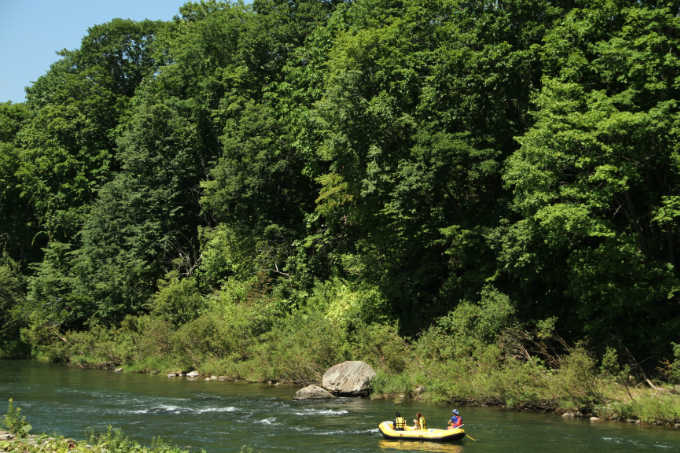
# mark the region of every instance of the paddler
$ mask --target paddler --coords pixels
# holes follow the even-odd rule
[[[395,412],[395,419],[393,425],[395,430],[405,430],[406,424],[406,423],[405,419],[401,416],[399,412]]]
[[[452,412],[453,415],[451,417],[448,424],[448,429],[455,429],[461,426],[462,424],[462,417],[461,417],[459,412],[457,409],[453,409]]]
[[[422,430],[426,430],[427,429],[426,424],[426,420],[422,413],[418,412],[417,411],[416,417],[414,420],[414,427],[417,431],[418,429]]]

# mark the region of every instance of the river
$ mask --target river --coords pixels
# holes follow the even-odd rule
[[[555,415],[520,413],[492,408],[461,408],[466,430],[474,438],[452,445],[412,442],[394,442],[382,440],[377,429],[377,422],[393,418],[396,409],[410,421],[417,410],[426,414],[429,427],[444,427],[452,408],[432,405],[346,398],[329,401],[294,401],[292,397],[296,389],[292,387],[200,381],[133,374],[118,374],[106,371],[73,369],[27,361],[0,361],[0,395],[6,403],[0,405],[0,415],[5,413],[7,398],[12,397],[32,425],[34,433],[57,434],[84,440],[91,431],[105,431],[109,425],[121,429],[127,436],[148,445],[155,436],[178,446],[194,450],[204,449],[208,452],[239,452],[244,445],[263,452],[302,452],[306,453],[428,451],[458,453],[593,452],[602,453],[625,452],[680,452],[680,431],[618,423],[591,423],[580,420],[566,421]]]

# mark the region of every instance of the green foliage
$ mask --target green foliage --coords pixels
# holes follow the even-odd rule
[[[38,451],[65,451],[84,452],[88,451],[102,453],[106,452],[119,453],[126,453],[130,452],[143,453],[186,453],[188,450],[182,450],[177,447],[173,446],[159,438],[153,438],[151,446],[144,446],[128,438],[121,430],[112,428],[110,425],[105,432],[98,433],[92,432],[87,441],[76,441],[72,439],[56,438],[51,438],[43,437]],[[34,451],[30,445],[26,446],[20,446],[26,451]]]
[[[3,419],[5,427],[9,430],[10,433],[20,438],[27,437],[32,427],[26,420],[26,417],[21,415],[21,409],[14,406],[13,399],[9,397],[8,409]]]
[[[209,289],[219,288],[233,275],[232,282],[250,278],[254,273],[253,255],[255,254],[255,245],[250,237],[238,234],[235,230],[224,224],[220,224],[214,228],[207,228],[199,230],[199,235],[201,242],[201,260],[196,272],[197,279],[202,288]]]
[[[317,282],[307,300],[310,309],[323,312],[328,321],[339,329],[345,331],[362,324],[369,324],[386,319],[387,306],[383,297],[378,288],[367,285],[353,285],[346,281],[337,278],[322,282]]]
[[[593,408],[603,397],[588,378],[629,389],[628,370],[609,346],[642,363],[648,374],[660,365],[670,380],[678,380],[672,342],[679,330],[680,94],[679,24],[674,2],[508,0],[503,2],[258,0],[251,4],[210,1],[185,4],[171,22],[117,20],[90,28],[77,49],[60,52],[61,58],[29,88],[26,104],[0,104],[0,247],[16,264],[0,266],[0,349],[17,351],[20,336],[42,358],[99,367],[118,365],[137,371],[190,366],[254,380],[314,381],[334,361],[361,357],[379,369],[383,388],[406,394],[421,384],[431,399],[481,399],[514,407],[563,405]],[[582,338],[604,355],[599,372],[582,347],[558,357]]]
[[[486,287],[482,292],[479,304],[463,301],[455,309],[445,316],[440,318],[435,325],[426,331],[420,338],[417,346],[423,355],[444,360],[473,354],[476,350],[494,342],[503,329],[512,326],[515,311],[509,300],[508,296],[491,287]]]
[[[17,265],[7,255],[0,257],[0,358],[20,357],[27,353],[25,344],[21,341],[19,333],[24,324],[25,296],[25,289],[23,283],[23,279]]]
[[[415,387],[410,375],[405,373],[391,374],[381,370],[377,370],[375,378],[371,381],[372,393],[378,395],[408,395]]]
[[[669,377],[671,381],[676,384],[680,384],[680,344],[672,343],[674,359],[669,368]]]
[[[27,105],[32,114],[17,136],[22,147],[19,158],[20,166],[17,172],[23,202],[31,205],[49,239],[68,241],[78,230],[85,216],[85,205],[94,199],[98,188],[112,177],[112,172],[120,167],[113,133],[125,111],[129,101],[143,77],[153,73],[155,62],[150,56],[154,33],[160,24],[148,21],[140,22],[117,19],[110,22],[90,28],[78,50],[60,52],[61,58],[27,90]]]
[[[103,453],[107,452],[116,453],[185,453],[189,450],[182,450],[169,444],[158,438],[153,439],[151,446],[145,446],[131,440],[120,431],[109,427],[105,433],[92,433],[87,441],[77,440],[61,437],[50,437],[46,435],[34,436],[27,438],[17,438],[0,443],[0,448],[7,451],[20,451],[29,453],[49,451],[54,452],[73,452],[80,453],[90,452]]]
[[[671,395],[663,394],[652,394],[650,395],[644,395],[632,400],[610,402],[606,405],[598,407],[598,413],[602,416],[614,419],[622,420],[639,420],[644,423],[655,424],[661,423],[666,424],[676,424],[680,418],[680,405],[677,399]]]
[[[546,369],[537,357],[526,361],[508,360],[503,367],[494,377],[494,386],[501,400],[508,407],[515,408],[530,407],[543,407],[551,405],[550,399],[554,395],[550,395],[547,389],[551,383]]]
[[[375,323],[371,324],[360,324],[356,329],[352,331],[349,338],[351,354],[353,358],[371,363],[378,368],[389,373],[399,373],[405,370],[411,353],[411,349],[408,343],[403,338],[398,335],[398,330],[396,326],[392,325]]]
[[[256,372],[261,374],[258,378],[262,380],[282,380],[299,383],[319,382],[323,373],[331,366],[346,358],[345,332],[339,329],[321,313],[314,311],[308,312],[298,311],[276,323],[271,330],[263,334],[260,342],[254,349],[254,355],[257,359],[258,370]]]
[[[167,319],[173,324],[177,326],[186,323],[190,321],[200,314],[201,310],[204,305],[203,298],[198,291],[195,280],[191,278],[179,278],[176,272],[172,272],[167,275],[165,280],[160,281],[158,291],[154,294],[151,300],[151,313]]]
[[[52,241],[44,251],[44,259],[35,265],[33,274],[28,280],[27,306],[29,310],[28,317],[29,324],[36,328],[31,329],[40,336],[39,332],[43,328],[45,332],[57,329],[67,330],[83,326],[92,311],[89,300],[78,297],[75,289],[76,283],[70,274],[72,263],[72,244]],[[38,342],[32,344],[39,344],[43,342],[34,337]]]
[[[605,352],[601,360],[600,373],[607,375],[615,376],[620,373],[621,369],[618,358],[618,355],[615,349],[608,347]]]
[[[555,382],[558,387],[558,392],[563,395],[567,395],[571,403],[580,409],[591,410],[598,403],[603,400],[597,384],[597,376],[595,370],[595,362],[585,349],[581,346],[576,346],[569,354],[562,358],[561,364],[556,376]]]
[[[19,144],[18,134],[29,118],[29,111],[25,104],[13,104],[9,102],[0,104],[0,216],[3,220],[0,230],[0,249],[15,260],[24,262],[39,259],[39,253],[34,244],[34,235],[38,232],[33,210],[22,199],[22,191],[20,179],[17,175],[21,165],[20,160],[21,150]]]
[[[658,361],[667,352],[667,337],[679,327],[667,319],[676,319],[673,301],[678,283],[673,198],[679,179],[676,136],[678,129],[677,86],[672,75],[680,61],[662,49],[677,47],[677,20],[669,9],[647,5],[628,6],[619,10],[614,1],[572,10],[547,33],[542,53],[545,70],[542,87],[535,98],[534,124],[517,139],[521,146],[509,159],[504,178],[514,195],[513,206],[519,218],[501,241],[501,256],[506,276],[518,283],[516,299],[528,305],[518,307],[523,312],[540,300],[545,316],[558,315],[563,327],[589,335],[594,344],[602,348],[613,339],[630,347],[633,355],[653,354]],[[670,330],[652,338],[643,333],[662,324]],[[607,327],[617,325],[615,332]]]

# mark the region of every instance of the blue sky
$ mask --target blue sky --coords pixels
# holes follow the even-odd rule
[[[141,20],[146,18],[154,20],[168,20],[178,13],[179,7],[188,0],[0,0],[0,101],[24,102],[25,98],[24,87],[28,86],[49,69],[50,65],[59,58],[56,54],[57,50],[78,48],[82,39],[90,26],[107,22],[114,18]]]

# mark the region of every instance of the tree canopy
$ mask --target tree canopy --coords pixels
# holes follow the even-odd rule
[[[599,352],[613,346],[650,370],[670,355],[680,329],[680,1],[562,0],[353,0],[256,0],[250,5],[212,0],[185,4],[171,22],[116,20],[91,27],[78,49],[60,51],[61,58],[27,90],[26,104],[0,104],[0,246],[13,264],[1,267],[10,286],[0,308],[26,327],[48,326],[57,332],[119,325],[128,316],[177,310],[173,323],[190,323],[209,301],[245,282],[277,302],[276,314],[315,305],[315,290],[352,301],[327,310],[348,310],[366,321],[395,321],[403,335],[416,336],[462,305],[494,293],[525,326],[552,319],[559,334],[572,343],[582,339]],[[157,308],[167,294],[177,298]],[[325,284],[344,288],[333,293]]]

